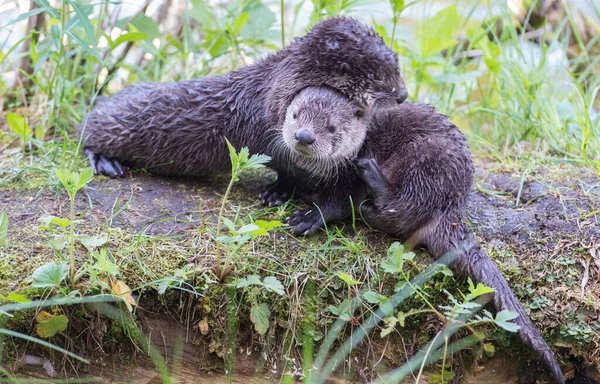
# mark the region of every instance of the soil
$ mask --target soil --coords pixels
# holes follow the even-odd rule
[[[510,172],[503,164],[477,160],[476,188],[471,195],[469,205],[470,225],[490,255],[498,264],[538,327],[558,349],[566,372],[587,370],[587,374],[600,367],[600,339],[598,321],[600,306],[600,182],[592,170],[566,165],[549,165],[528,171],[525,176],[514,169]],[[214,222],[228,178],[224,177],[202,180],[154,177],[143,173],[136,173],[118,181],[96,176],[87,191],[78,195],[76,210],[86,220],[79,227],[95,234],[107,225],[129,235],[143,233],[154,238],[175,238],[189,240],[189,245],[197,248],[197,257],[202,258],[203,242],[190,240],[205,223]],[[69,199],[52,188],[28,190],[13,184],[0,189],[0,211],[8,212],[10,225],[7,245],[0,249],[0,293],[28,290],[29,282],[25,279],[40,265],[54,258],[52,252],[45,244],[50,235],[39,229],[39,218],[48,215],[68,217]],[[178,334],[185,341],[180,382],[219,382],[223,377],[214,374],[219,360],[191,340],[189,326],[152,313],[161,312],[155,308],[146,308],[146,313],[137,314],[144,319],[144,328],[152,330],[151,337],[167,354]],[[91,365],[89,372],[101,382],[158,383],[160,378],[143,355],[125,370],[114,356],[108,356]],[[499,354],[485,363],[482,372],[466,374],[465,383],[517,383],[519,356]],[[256,199],[261,188],[273,178],[270,172],[255,172],[244,176],[234,188],[231,203],[247,210],[261,212]],[[159,254],[145,263],[157,277],[167,276],[186,263],[187,255],[171,255],[170,259]],[[145,282],[130,264],[122,264],[129,286]],[[253,368],[242,368],[237,382],[265,382],[266,378],[252,376]],[[294,238],[281,236],[287,244],[295,244]],[[25,375],[44,376],[32,369]],[[255,368],[256,360],[251,360],[246,366]],[[167,242],[154,246],[167,247]]]

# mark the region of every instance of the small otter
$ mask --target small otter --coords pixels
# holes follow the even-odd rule
[[[497,310],[513,310],[519,314],[515,321],[520,327],[519,335],[524,342],[539,354],[559,383],[565,382],[556,358],[540,334],[528,318],[519,302],[496,266],[483,250],[466,223],[467,198],[471,190],[474,170],[466,139],[456,126],[430,106],[412,103],[405,103],[394,108],[374,113],[371,119],[363,119],[360,123],[369,124],[367,129],[352,128],[350,132],[368,132],[355,163],[359,175],[348,162],[354,158],[334,161],[338,185],[332,189],[345,192],[345,196],[337,195],[340,200],[347,200],[350,195],[367,223],[376,229],[407,241],[411,245],[424,245],[436,260],[453,249],[461,251],[458,258],[451,266],[455,271],[495,289],[494,302]],[[288,112],[303,111],[305,116],[327,116],[331,119],[341,113],[351,117],[354,111],[344,100],[326,103],[321,102],[324,92],[331,98],[340,97],[323,89],[310,89],[292,103]],[[290,139],[296,135],[303,137],[314,136],[312,131],[305,132],[307,125],[284,124],[283,139],[292,148],[303,148],[297,153],[307,153],[306,143],[295,143]],[[300,223],[305,211],[298,211],[290,219],[290,224],[296,225],[292,232],[305,229]],[[336,212],[341,219],[350,214],[349,210]],[[317,230],[312,226],[307,232]],[[367,194],[370,200],[363,201]]]
[[[247,146],[251,153],[262,153],[272,156],[270,167],[286,174],[280,174],[277,182],[260,195],[264,205],[280,202],[295,186],[322,176],[294,172],[288,158],[279,153],[281,146],[277,145],[288,107],[301,90],[309,86],[328,87],[334,89],[352,101],[356,108],[367,110],[401,103],[406,99],[407,91],[399,71],[397,55],[374,30],[350,18],[339,17],[326,20],[316,25],[303,37],[298,38],[287,47],[257,63],[225,75],[207,77],[171,83],[142,83],[133,85],[118,93],[99,102],[80,127],[84,152],[89,159],[96,174],[104,174],[112,177],[123,176],[129,167],[147,168],[153,173],[174,176],[202,176],[230,170],[229,154],[223,138],[227,138],[236,148]],[[324,196],[333,191],[321,188],[318,203],[337,204],[337,199]],[[311,226],[322,218],[312,215],[305,218]],[[326,158],[331,153],[322,153],[320,158]]]

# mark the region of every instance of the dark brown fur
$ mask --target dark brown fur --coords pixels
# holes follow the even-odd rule
[[[344,18],[332,18],[318,24],[303,37],[297,39],[287,47],[259,62],[226,75],[208,77],[172,83],[144,83],[132,85],[123,91],[98,103],[81,126],[85,153],[89,158],[96,173],[102,173],[113,177],[122,176],[128,167],[144,167],[157,174],[171,175],[200,176],[230,170],[230,162],[225,137],[237,148],[248,146],[251,153],[262,153],[272,156],[270,166],[280,173],[280,181],[260,198],[264,202],[285,200],[274,196],[287,196],[293,186],[308,184],[318,189],[321,181],[304,172],[293,172],[293,165],[286,163],[288,159],[280,154],[275,143],[281,136],[280,130],[285,118],[287,108],[294,97],[306,86],[320,86],[333,88],[368,111],[373,107],[395,105],[406,98],[406,90],[399,70],[397,56],[373,30],[352,19]],[[314,198],[319,205],[337,204],[339,191],[321,188],[321,193]],[[304,217],[311,226],[321,218],[313,215]],[[334,212],[339,209],[332,205],[329,209]],[[331,220],[339,218],[333,213]]]
[[[563,375],[553,353],[529,319],[499,270],[483,250],[466,224],[466,213],[467,199],[471,190],[474,171],[470,153],[465,137],[444,115],[438,113],[430,106],[411,103],[407,103],[375,114],[369,124],[368,134],[358,158],[355,162],[360,179],[349,166],[338,170],[339,182],[358,204],[365,195],[361,180],[365,183],[369,199],[359,206],[363,218],[374,228],[417,245],[424,245],[435,259],[455,249],[460,251],[458,259],[450,266],[457,272],[495,289],[494,302],[497,310],[512,310],[519,314],[515,321],[520,327],[519,335],[523,341],[539,354],[559,383],[564,383]],[[328,109],[315,101],[323,98],[327,90],[313,89],[314,100],[305,95],[306,105],[301,106],[315,115],[352,114],[351,106],[338,103],[336,109]],[[301,211],[291,218],[293,225],[296,218],[301,216]],[[339,97],[331,92],[330,97]]]

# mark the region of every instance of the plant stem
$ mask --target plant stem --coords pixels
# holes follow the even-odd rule
[[[74,283],[75,271],[75,265],[74,244],[75,240],[74,239],[75,234],[74,232],[75,220],[74,209],[75,199],[75,195],[70,196],[71,204],[70,211],[71,209],[70,221],[71,219],[70,230],[70,242],[69,246],[70,250],[69,249],[70,255],[70,278],[72,283]]]
[[[397,24],[397,20],[398,20],[397,14],[394,14],[393,21],[393,25],[390,45],[393,51],[394,48],[394,44],[395,32]]]
[[[227,201],[228,197],[234,183],[236,172],[232,171],[232,176],[224,196],[222,202],[222,204],[219,213],[216,234],[216,252],[217,260],[216,264],[219,269],[221,262],[221,249],[219,240],[221,227],[222,223],[222,219],[224,212],[225,205]],[[220,279],[224,278],[223,277],[223,273],[220,273]]]
[[[281,16],[280,14],[281,20],[281,38],[282,48],[286,47],[285,46],[285,34],[284,15],[284,8],[285,0],[280,0],[280,8]]]

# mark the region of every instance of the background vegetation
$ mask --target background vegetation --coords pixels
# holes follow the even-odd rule
[[[122,230],[112,225],[114,218],[128,209],[127,202],[116,201],[108,218],[94,219],[91,200],[85,202],[93,178],[82,155],[75,131],[98,96],[111,94],[136,81],[171,81],[223,73],[255,61],[286,44],[320,19],[340,14],[353,15],[370,24],[399,53],[411,100],[433,104],[464,131],[476,156],[526,177],[542,167],[580,166],[597,173],[600,169],[600,119],[598,115],[600,82],[600,9],[593,0],[556,8],[557,1],[511,3],[401,1],[285,1],[235,0],[215,2],[166,0],[131,4],[104,0],[4,1],[0,37],[0,108],[5,118],[0,119],[0,190],[40,194],[50,191],[68,207],[62,215],[39,213],[39,224],[26,234],[13,227],[9,236],[10,215],[0,214],[0,240],[8,244],[0,247],[0,292],[6,304],[0,308],[0,334],[8,335],[0,349],[6,374],[23,353],[18,340],[50,341],[33,354],[46,357],[49,349],[66,353],[71,365],[60,369],[80,371],[85,349],[73,342],[74,335],[103,328],[85,312],[93,307],[106,318],[100,346],[111,340],[129,340],[151,357],[164,382],[176,377],[138,327],[138,308],[175,308],[181,321],[207,338],[207,350],[225,358],[227,373],[236,367],[235,347],[251,345],[260,352],[256,366],[277,365],[280,372],[315,381],[336,367],[326,365],[324,352],[338,347],[352,325],[368,325],[367,317],[378,308],[385,319],[375,337],[391,338],[406,348],[390,358],[398,366],[421,347],[443,360],[429,374],[429,382],[445,382],[455,375],[445,360],[452,349],[475,344],[474,361],[495,353],[494,345],[507,344],[507,335],[497,329],[511,330],[511,313],[473,317],[460,335],[464,345],[452,344],[445,337],[426,343],[431,337],[457,332],[486,288],[456,284],[447,268],[420,287],[408,284],[428,264],[384,238],[374,236],[361,226],[331,227],[320,240],[280,241],[280,224],[294,205],[263,211],[235,193],[231,187],[245,171],[252,179],[264,159],[233,148],[234,171],[231,180],[223,180],[215,203],[202,199],[196,216],[189,221],[192,228],[177,237],[148,235],[147,228]],[[569,352],[579,356],[592,341],[597,341],[597,330],[575,318],[551,331],[571,344]],[[371,339],[363,348],[369,379],[377,375],[377,343]],[[252,326],[252,343],[243,343],[244,326]],[[34,242],[35,257],[21,246],[24,239]],[[416,340],[406,344],[404,327],[411,328]],[[25,257],[30,261],[15,273],[14,265]],[[326,367],[311,378],[310,366]],[[337,331],[335,319],[345,324],[346,333]],[[45,359],[25,361],[25,365],[46,364]],[[420,373],[418,354],[410,367]],[[352,361],[345,359],[344,370],[352,371]],[[565,260],[564,268],[576,268],[571,261]],[[437,325],[418,333],[422,325]],[[414,295],[407,300],[406,284]]]

